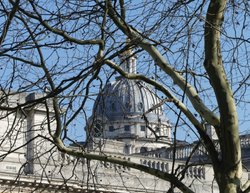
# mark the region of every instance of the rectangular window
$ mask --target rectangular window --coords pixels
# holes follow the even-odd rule
[[[123,131],[130,132],[130,125],[125,125],[124,129],[125,130]]]
[[[109,131],[112,132],[114,131],[114,126],[109,126]]]
[[[141,126],[141,131],[145,131],[146,129],[146,127],[145,126]]]
[[[10,171],[16,171],[16,167],[14,166],[6,166],[6,169]]]

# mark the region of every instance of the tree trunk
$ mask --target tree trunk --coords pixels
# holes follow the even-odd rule
[[[219,185],[219,187],[220,193],[239,193],[241,192],[239,186],[239,184],[235,181],[232,179],[230,180],[229,178],[228,180],[224,179],[225,180],[227,180],[223,182],[223,180]]]
[[[211,84],[214,90],[216,97],[220,113],[220,127],[215,127],[219,140],[221,155],[219,159],[219,167],[214,167],[215,178],[216,178],[220,191],[220,193],[240,193],[240,181],[242,174],[241,151],[240,145],[240,141],[238,129],[238,121],[236,108],[235,103],[233,98],[233,94],[228,81],[226,75],[223,64],[222,55],[220,44],[221,34],[221,27],[223,22],[224,12],[226,8],[227,0],[211,0],[208,9],[206,17],[205,32],[204,36],[205,42],[205,57],[204,66],[210,78]],[[215,166],[214,162],[212,166]]]

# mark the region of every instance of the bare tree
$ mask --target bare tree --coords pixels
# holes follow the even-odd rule
[[[17,151],[22,145],[16,144],[19,133],[23,132],[20,125],[33,123],[25,123],[26,118],[32,116],[37,105],[43,109],[44,121],[35,123],[41,130],[38,136],[27,135],[27,148],[36,144],[36,148],[42,147],[44,154],[38,155],[41,159],[47,159],[51,152],[59,151],[68,155],[86,159],[103,161],[121,165],[139,170],[155,176],[171,183],[171,191],[176,188],[183,192],[194,192],[181,179],[180,175],[173,170],[169,173],[126,160],[105,155],[88,152],[84,147],[77,142],[73,133],[82,128],[82,133],[92,110],[91,107],[98,94],[102,92],[105,86],[112,78],[115,72],[128,79],[134,79],[142,81],[154,86],[163,99],[162,101],[173,114],[174,131],[173,146],[176,147],[178,132],[186,132],[186,139],[195,138],[208,154],[211,161],[217,183],[221,193],[245,193],[250,192],[250,181],[243,185],[242,178],[242,165],[239,128],[242,124],[244,128],[249,121],[243,113],[249,113],[249,77],[250,68],[248,55],[249,51],[249,3],[245,1],[212,0],[208,1],[142,1],[138,2],[111,0],[100,1],[96,0],[76,1],[61,0],[51,1],[30,0],[26,1],[12,0],[5,0],[0,2],[1,32],[0,36],[1,94],[1,119],[5,121],[9,116],[13,116],[5,133],[1,135],[1,144],[5,143],[7,137],[16,136],[16,139],[9,140],[10,148],[2,157],[6,157],[9,153]],[[123,52],[136,54],[139,59],[138,73],[128,73],[121,66],[122,62],[119,58]],[[214,126],[218,139],[215,143],[206,132],[206,125]],[[29,158],[24,164],[25,172],[32,172]],[[34,92],[39,94],[22,101],[22,96]],[[53,144],[50,148],[43,145],[44,140]],[[68,148],[68,143],[74,143],[78,148]],[[241,113],[239,120],[236,106]],[[86,135],[87,141],[92,136]],[[177,158],[174,153],[173,162]],[[82,135],[77,140],[82,140]],[[32,130],[38,127],[32,126]],[[46,135],[42,134],[46,129]],[[125,43],[127,37],[129,42]],[[95,128],[90,125],[90,129]]]

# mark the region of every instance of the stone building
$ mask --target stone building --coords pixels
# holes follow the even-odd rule
[[[178,142],[175,151],[172,146],[171,133],[171,123],[163,112],[162,101],[157,96],[151,86],[138,80],[129,80],[118,76],[115,81],[107,84],[102,93],[97,97],[92,114],[87,123],[85,128],[87,135],[86,142],[77,143],[81,146],[72,145],[71,148],[85,147],[85,150],[94,153],[100,153],[140,164],[169,173],[174,169],[182,177],[182,181],[196,192],[219,192],[214,179],[213,170],[209,162],[206,152],[202,146],[197,146],[197,142],[190,144]],[[115,192],[119,193],[136,192],[162,193],[167,191],[171,184],[167,182],[137,170],[111,163],[92,160],[80,159],[60,153],[49,140],[48,130],[54,127],[54,121],[47,118],[45,105],[34,105],[24,111],[19,110],[14,113],[5,110],[1,111],[0,128],[0,138],[1,143],[0,150],[0,192],[7,192]],[[5,102],[10,106],[17,103],[22,104],[42,96],[34,94],[14,94],[8,97]],[[250,169],[250,135],[243,135],[241,139],[243,158],[243,162],[246,168]],[[131,50],[121,56],[122,67],[126,72],[136,73],[136,56],[129,57]],[[196,148],[191,159],[192,164],[186,169],[186,161],[195,147]],[[244,169],[243,180],[249,179],[249,173]],[[213,131],[210,127],[208,131],[216,141]],[[174,163],[173,161],[173,150],[176,154]],[[181,192],[176,188],[174,192]],[[5,98],[3,92],[1,98]],[[53,115],[52,109],[49,114]]]

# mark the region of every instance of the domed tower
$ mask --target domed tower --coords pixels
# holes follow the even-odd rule
[[[164,114],[161,100],[154,92],[155,89],[150,85],[139,80],[130,80],[120,76],[118,76],[115,81],[107,84],[103,91],[99,95],[95,101],[93,113],[87,124],[91,126],[89,130],[89,136],[102,139],[120,141],[124,142],[124,154],[138,153],[159,148],[164,146],[165,147],[170,143],[171,135],[171,126],[169,121]],[[136,56],[134,56],[131,50],[130,50],[122,54],[120,58],[122,62],[121,66],[125,72],[136,73]]]

